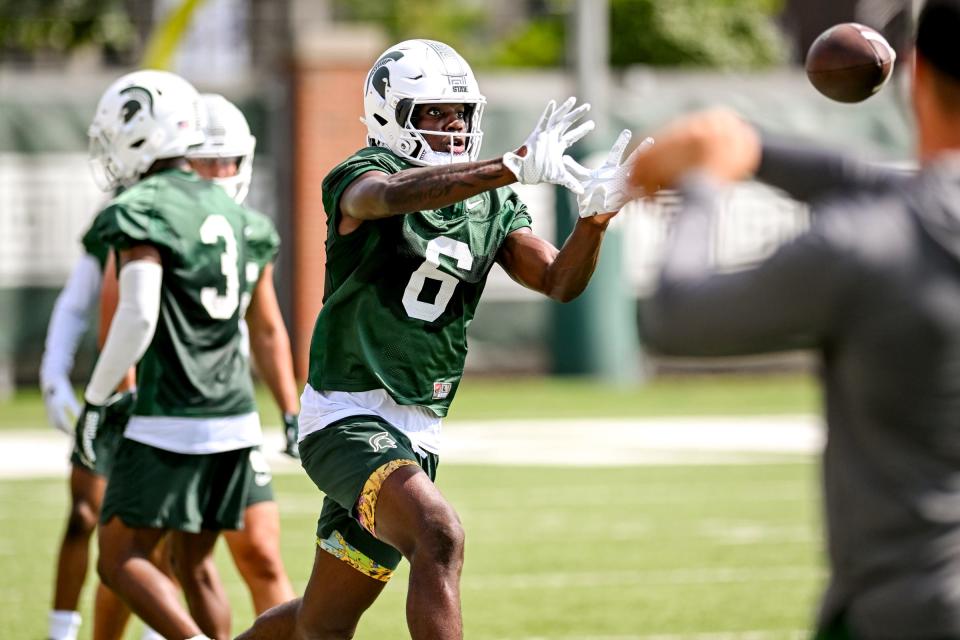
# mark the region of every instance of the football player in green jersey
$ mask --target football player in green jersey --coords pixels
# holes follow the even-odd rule
[[[88,444],[101,426],[105,401],[128,368],[137,362],[138,394],[133,413],[117,451],[100,516],[98,569],[102,580],[141,618],[166,638],[227,637],[230,625],[229,603],[210,557],[220,530],[240,528],[249,487],[250,452],[261,443],[261,435],[240,326],[242,292],[248,288],[246,265],[253,253],[248,214],[219,187],[193,174],[185,157],[188,149],[203,142],[203,105],[195,89],[182,79],[166,72],[142,71],[121,77],[104,92],[89,130],[92,164],[103,188],[128,187],[107,207],[100,237],[118,253],[119,301],[103,348],[84,395],[81,448],[91,460],[96,454]],[[182,607],[174,583],[151,562],[151,555],[166,532],[191,612]]]
[[[245,267],[249,289],[241,295],[241,329],[246,330],[249,324],[249,343],[260,374],[268,386],[282,412],[286,454],[297,458],[297,418],[299,403],[289,338],[281,314],[273,282],[273,265],[279,245],[279,238],[272,222],[262,214],[245,207],[249,218],[244,240],[250,244],[251,253]],[[280,527],[278,506],[273,497],[268,466],[258,450],[252,454],[261,460],[250,492],[257,494],[248,500],[241,531],[224,531],[224,536],[238,570],[249,588],[255,611],[260,613],[295,596],[281,559],[279,548]],[[215,94],[202,94],[207,117],[204,144],[191,149],[187,155],[191,165],[200,176],[219,185],[240,205],[245,199],[250,186],[256,141],[242,112],[222,96]]]
[[[300,450],[305,470],[325,496],[318,524],[314,568],[302,599],[277,607],[259,618],[242,639],[352,638],[360,617],[380,593],[403,556],[411,562],[406,621],[412,638],[462,639],[459,589],[464,533],[457,515],[432,482],[438,461],[440,423],[460,383],[467,348],[466,333],[490,270],[496,262],[518,283],[562,302],[581,294],[593,273],[611,212],[581,218],[560,250],[531,232],[528,210],[508,185],[548,182],[584,192],[577,176],[581,169],[563,156],[566,149],[591,130],[593,123],[575,124],[589,106],[574,107],[573,97],[558,108],[552,100],[521,149],[492,160],[478,161],[482,134],[480,126],[485,100],[466,61],[447,45],[435,41],[413,40],[394,45],[380,57],[366,77],[364,101],[369,144],[333,169],[323,182],[323,200],[328,219],[326,287],[310,350],[309,380],[301,399]]]
[[[70,506],[57,558],[53,606],[48,617],[47,640],[76,640],[81,621],[78,605],[89,562],[89,542],[96,525],[114,452],[132,410],[134,379],[130,374],[120,385],[121,392],[106,410],[104,425],[93,442],[96,460],[91,462],[83,455],[79,446],[75,446],[70,457]],[[95,225],[82,238],[84,253],[75,265],[65,286],[57,298],[49,324],[41,366],[41,384],[49,418],[53,425],[76,438],[78,408],[69,377],[75,354],[99,300],[108,248],[98,241]],[[97,591],[94,621],[124,615],[125,607],[107,590]]]
[[[53,308],[41,368],[41,384],[51,424],[73,435],[78,408],[68,379],[73,359],[103,287],[102,317],[108,326],[117,302],[113,262],[104,277],[109,249],[99,241],[96,219],[82,239],[84,251]],[[132,409],[132,398],[128,393],[110,407],[104,428],[99,429],[94,444],[96,462],[86,462],[77,446],[71,456],[71,505],[58,560],[53,609],[49,617],[47,640],[76,640],[80,617],[77,607],[86,572],[89,542],[97,521],[113,454]],[[299,403],[292,369],[289,341],[280,313],[272,283],[272,263],[278,242],[271,221],[251,210],[251,224],[264,230],[249,235],[260,243],[248,265],[248,290],[244,292],[244,308],[256,291],[269,302],[250,307],[260,315],[253,319],[251,336],[261,374],[281,408],[287,454],[296,457],[296,421]],[[256,613],[260,613],[295,596],[279,555],[279,513],[273,497],[269,467],[261,454],[255,450],[250,457],[254,467],[242,530],[223,533],[234,561],[249,590]],[[207,116],[204,144],[189,151],[191,165],[201,177],[214,180],[241,204],[250,186],[255,140],[241,111],[221,96],[209,94],[202,96]],[[121,637],[129,612],[108,589],[97,589],[93,639]],[[134,388],[133,371],[122,388]],[[146,630],[143,639],[156,637]]]

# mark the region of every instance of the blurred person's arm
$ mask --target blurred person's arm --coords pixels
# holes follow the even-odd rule
[[[101,289],[101,267],[95,256],[85,253],[74,266],[64,288],[57,297],[49,322],[40,369],[40,382],[48,417],[51,425],[67,433],[72,433],[75,421],[80,411],[69,377],[80,342],[87,329]]]
[[[109,322],[102,322],[108,329],[101,352],[85,392],[85,399],[88,405],[103,406],[121,383],[130,375],[131,367],[137,363],[150,344],[159,318],[163,270],[158,250],[150,245],[139,245],[121,251],[116,310]]]
[[[817,224],[755,267],[733,272],[722,270],[713,259],[713,234],[723,203],[723,185],[753,176],[760,162],[761,142],[756,131],[731,111],[713,110],[681,118],[656,136],[658,143],[634,159],[631,179],[650,193],[658,186],[677,189],[682,200],[665,251],[663,267],[654,293],[641,305],[641,335],[652,348],[665,354],[711,356],[746,354],[812,346],[822,340],[843,308],[842,293],[852,280],[855,267],[844,251],[838,251],[832,237],[843,238],[849,226],[841,215],[828,226]]]
[[[781,189],[797,200],[805,202],[854,190],[876,191],[893,187],[910,178],[910,173],[863,161],[848,155],[799,143],[774,136],[763,136],[760,162],[755,176],[758,180]]]
[[[299,412],[299,400],[289,337],[280,310],[273,281],[273,263],[267,263],[258,281],[245,317],[248,326],[251,350],[259,373],[266,383],[282,413],[286,441],[285,452],[289,455],[296,456],[297,430],[297,416]]]
[[[653,349],[667,355],[702,356],[726,356],[813,347],[822,342],[843,310],[844,292],[853,279],[854,268],[820,229],[816,227],[778,249],[772,256],[755,266],[735,272],[723,271],[713,260],[713,234],[724,197],[714,179],[702,173],[688,175],[678,186],[682,203],[667,243],[662,270],[654,293],[641,305],[640,330],[645,342]]]
[[[106,341],[108,332],[117,308],[119,296],[119,286],[116,267],[115,254],[111,251],[108,255],[106,264],[103,273],[103,283],[99,299],[100,305],[100,316],[97,341],[98,349],[102,350]],[[135,367],[131,367],[118,386],[116,391],[126,391],[134,389],[136,385],[136,372]]]

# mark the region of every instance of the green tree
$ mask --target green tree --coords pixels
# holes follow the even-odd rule
[[[786,59],[787,46],[773,19],[782,7],[782,0],[610,0],[610,63],[615,67],[643,64],[655,66],[686,66],[732,68],[757,68],[781,62]],[[492,58],[496,64],[508,66],[559,66],[564,60],[568,16],[573,6],[573,0],[555,0],[547,5],[548,11],[500,43]]]
[[[730,68],[757,68],[785,61],[787,49],[782,35],[774,24],[774,15],[782,6],[777,0],[611,0],[611,64],[617,67],[640,63],[658,66],[676,65]]]
[[[0,54],[30,54],[38,52],[65,53],[84,45],[93,44],[109,49],[119,50],[128,48],[135,43],[135,31],[121,0],[0,0]]]
[[[470,0],[453,3],[439,3],[433,0],[333,0],[334,17],[339,20],[349,21],[376,22],[384,28],[392,42],[415,38],[437,39],[452,45],[463,54],[472,59],[471,54],[482,50],[484,41],[488,34],[487,14],[481,2]]]

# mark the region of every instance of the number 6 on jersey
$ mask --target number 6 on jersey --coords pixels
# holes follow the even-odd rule
[[[430,322],[440,317],[449,303],[459,281],[455,276],[446,273],[439,269],[441,255],[457,260],[457,268],[468,271],[472,268],[473,257],[467,244],[445,237],[438,237],[429,241],[425,253],[425,260],[411,276],[405,289],[402,300],[407,314],[412,318]],[[422,302],[419,298],[428,279],[440,281],[440,287],[433,302]]]

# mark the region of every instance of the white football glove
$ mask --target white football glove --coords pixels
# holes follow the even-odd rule
[[[538,123],[522,146],[526,148],[526,154],[521,156],[513,152],[506,153],[502,158],[504,164],[516,177],[521,184],[536,184],[544,182],[561,185],[576,193],[581,193],[583,188],[578,180],[568,169],[563,160],[565,150],[582,138],[596,126],[591,119],[568,131],[569,128],[589,110],[590,106],[588,102],[574,109],[576,97],[569,97],[559,108],[553,100],[549,102]]]
[[[63,378],[48,382],[43,388],[43,396],[49,423],[54,427],[69,435],[73,435],[75,425],[81,410],[71,385],[68,379]]]
[[[578,197],[579,217],[591,217],[598,213],[618,212],[626,203],[643,195],[643,190],[628,183],[633,158],[654,144],[654,140],[647,136],[623,163],[622,157],[632,136],[630,130],[623,130],[612,147],[605,161],[599,168],[591,170],[581,165],[567,155],[565,160],[568,170],[582,182],[583,191]]]

